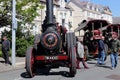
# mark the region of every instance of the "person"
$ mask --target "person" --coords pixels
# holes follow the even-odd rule
[[[84,47],[82,43],[82,40],[81,40],[77,38],[76,37],[77,45],[77,69],[81,69],[80,68],[79,64],[80,66],[80,61],[82,61],[82,63],[85,69],[88,69],[89,68],[85,62],[84,57]]]
[[[10,44],[10,42],[7,38],[7,36],[3,36],[2,40],[3,38],[2,45],[2,49],[3,57],[5,60],[5,64],[10,64],[9,57]]]
[[[105,57],[104,62],[107,58],[108,50],[108,45],[106,41],[105,42],[105,38],[106,37],[102,36],[102,39],[104,43],[104,47],[105,53]]]
[[[111,69],[113,69],[117,67],[118,61],[118,52],[120,49],[120,40],[119,42],[117,34],[118,33],[114,32],[112,34],[112,39],[110,41],[109,50],[110,48],[110,53],[111,65]]]
[[[88,47],[88,52],[90,53],[94,50],[91,48],[92,46],[91,47],[92,43],[91,42],[92,32],[88,30],[87,29],[83,38],[83,44]]]
[[[104,40],[102,36],[99,36],[98,43],[98,57],[97,64],[98,64],[102,65],[106,63],[104,63],[105,57],[105,45],[103,40]]]

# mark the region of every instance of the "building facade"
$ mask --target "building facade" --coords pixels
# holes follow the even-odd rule
[[[110,9],[109,8],[109,7],[96,4],[88,2],[88,1],[73,0],[70,0],[68,3],[68,5],[72,7],[73,9],[73,24],[74,28],[73,26],[74,31],[78,26],[79,28],[79,24],[81,24],[81,22],[85,20],[88,21],[94,19],[102,19],[106,20],[110,23],[112,23],[112,13]]]
[[[54,14],[56,18],[56,20],[59,24],[65,26],[68,30],[69,28],[69,24],[72,23],[73,20],[72,19],[71,13],[72,9],[65,3],[68,3],[64,0],[53,0],[53,5],[54,3],[53,8]],[[35,22],[35,25],[33,31],[34,34],[41,33],[43,21],[44,21],[46,14],[46,0],[40,0],[40,4],[43,8],[39,10],[38,9],[38,14],[39,12],[40,16],[37,16],[33,22],[34,24]]]
[[[33,22],[35,25],[33,28],[33,34],[36,34],[41,33],[43,21],[44,21],[46,14],[46,0],[40,0],[40,2],[41,10],[40,8],[37,12],[39,13],[39,16],[36,17]],[[53,4],[54,10],[53,8],[54,14],[55,15],[57,15],[57,8],[59,8],[59,6],[57,2],[55,1],[57,0],[53,0],[54,6]]]
[[[70,0],[70,1],[68,0],[70,2],[66,2],[67,0],[53,0],[54,4],[54,14],[56,18],[56,20],[59,24],[65,26],[69,31],[70,27],[73,31],[74,30],[78,27],[79,27],[79,25],[82,21],[86,20],[87,21],[93,19],[102,19],[106,20],[110,23],[114,22],[112,20],[112,13],[110,9],[109,8],[109,7],[96,4],[85,1],[75,0]],[[37,11],[40,13],[40,16],[37,16],[34,21],[34,22],[36,25],[33,30],[35,34],[38,33],[42,32],[41,31],[41,27],[46,15],[46,0],[40,0],[40,5],[44,6],[43,7],[43,8]]]

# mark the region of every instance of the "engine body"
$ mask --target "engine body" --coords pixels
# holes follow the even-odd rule
[[[53,0],[46,0],[47,11],[45,19],[42,26],[42,34],[36,35],[35,38],[34,42],[34,46],[27,49],[26,54],[26,69],[29,75],[32,77],[34,76],[34,72],[37,66],[38,67],[49,67],[49,69],[52,68],[58,68],[60,66],[69,67],[70,71],[70,76],[75,76],[76,72],[76,56],[75,45],[74,41],[75,37],[73,32],[65,32],[68,30],[63,26],[58,26],[55,19],[55,16],[53,16]]]

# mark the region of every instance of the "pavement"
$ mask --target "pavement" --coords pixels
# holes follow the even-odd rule
[[[22,69],[20,68],[25,68],[25,57],[17,57],[15,58],[16,62],[14,66],[10,65],[6,65],[4,62],[4,60],[1,56],[0,58],[0,73],[13,70]],[[11,57],[9,57],[10,61],[12,61]]]

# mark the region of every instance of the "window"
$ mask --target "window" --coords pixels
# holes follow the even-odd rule
[[[95,6],[95,11],[97,11],[96,7]]]
[[[62,19],[62,24],[64,27],[65,23],[65,19]]]
[[[88,10],[90,8],[88,4],[87,6]]]
[[[70,21],[69,23],[68,21],[68,25],[71,29],[72,27],[72,21]]]
[[[64,13],[65,18],[66,17],[66,13]]]
[[[72,16],[72,11],[70,11],[70,16]]]
[[[93,15],[93,13],[90,13],[91,18]]]
[[[90,10],[92,10],[92,6],[90,6]]]
[[[87,16],[90,16],[90,14],[91,13],[87,12]]]
[[[98,8],[96,8],[96,11],[98,11]]]
[[[61,18],[63,15],[63,13],[60,13]]]
[[[92,5],[92,9],[94,12],[95,9]]]

